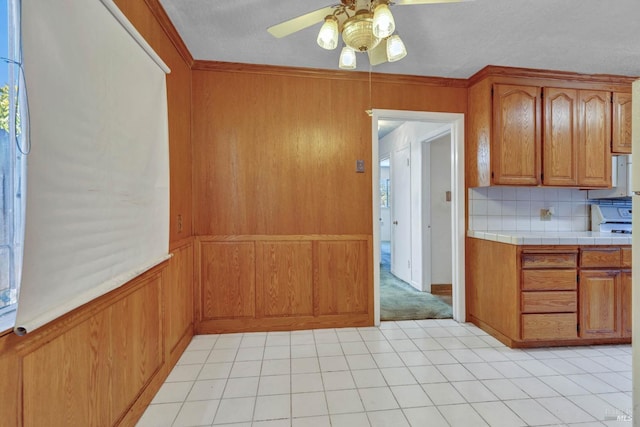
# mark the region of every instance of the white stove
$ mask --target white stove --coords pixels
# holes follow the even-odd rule
[[[631,234],[632,230],[632,208],[630,204],[626,205],[599,205],[595,204],[591,206],[591,231]]]

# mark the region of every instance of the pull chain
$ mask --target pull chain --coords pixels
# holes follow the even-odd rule
[[[369,78],[368,82],[369,86],[369,109],[365,110],[365,111],[371,118],[372,114],[372,66],[370,62],[369,65]]]

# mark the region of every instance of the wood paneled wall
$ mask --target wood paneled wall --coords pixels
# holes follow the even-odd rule
[[[170,354],[174,354],[184,338],[193,335],[194,305],[194,251],[192,239],[188,239],[179,247],[173,250],[167,274],[167,278],[164,289],[164,302],[165,318],[167,326],[165,337],[167,348]]]
[[[193,228],[199,242],[196,258],[198,262],[197,332],[208,332],[364,325],[373,323],[372,206],[372,150],[371,117],[364,112],[371,108],[465,113],[467,101],[466,82],[460,80],[381,75],[365,73],[337,72],[195,61],[193,68],[192,140],[193,144]],[[357,159],[365,160],[365,173],[355,173]]]
[[[362,326],[372,324],[372,313],[370,309],[373,303],[371,283],[372,267],[372,244],[370,235],[302,235],[290,236],[247,235],[239,236],[198,237],[199,282],[197,331],[209,333],[247,331],[259,331],[324,327]]]
[[[0,334],[0,403],[1,425],[10,427],[17,426],[106,426],[111,425],[134,426],[188,343],[193,333],[193,278],[194,252],[192,235],[191,166],[191,57],[164,13],[158,0],[115,0],[115,2],[172,70],[167,77],[167,90],[169,114],[171,249],[173,255],[171,259],[110,293],[91,302],[23,337],[7,332]]]
[[[44,345],[28,345],[22,358],[23,408],[23,426],[53,425],[58,426],[88,426],[113,425],[122,417],[138,394],[162,366],[164,357],[161,347],[162,340],[161,299],[162,272],[158,271],[130,287],[126,295],[86,319],[82,319],[84,313],[80,312],[70,319],[71,328],[57,333],[53,330],[47,335],[48,342]]]
[[[431,79],[394,80],[393,76],[374,76],[370,99],[368,75],[363,73],[318,73],[274,67],[195,62],[193,76],[193,167],[194,235],[249,235],[372,234],[371,211],[371,119],[364,111],[371,108],[451,112],[466,112],[466,88],[457,80]],[[355,173],[357,159],[365,160],[366,173]],[[453,82],[461,87],[444,86]]]

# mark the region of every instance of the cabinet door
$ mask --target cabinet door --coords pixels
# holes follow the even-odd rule
[[[612,152],[618,154],[631,154],[632,149],[631,130],[631,93],[613,93],[613,100],[612,135]]]
[[[620,336],[619,289],[619,271],[595,271],[588,270],[580,272],[579,295],[579,315],[580,337],[585,338],[607,338]]]
[[[632,337],[632,276],[630,271],[623,271],[620,275],[620,299],[621,321],[621,332],[623,337]]]
[[[540,98],[541,88],[533,86],[507,85],[495,84],[493,94],[493,128],[494,136],[491,147],[492,177],[492,184],[511,185],[538,185],[540,181],[541,145],[541,137]]]
[[[577,100],[579,91],[571,89],[544,88],[544,127],[543,150],[542,177],[543,185],[560,186],[574,186],[578,185],[577,168],[578,126],[577,127],[578,107]]]
[[[579,130],[578,159],[578,185],[585,187],[611,187],[611,150],[610,146],[611,130],[611,92],[580,90],[578,94],[578,107],[579,115],[578,122]]]

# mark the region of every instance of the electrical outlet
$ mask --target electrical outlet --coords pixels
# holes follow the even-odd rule
[[[551,221],[552,213],[549,209],[542,208],[540,211],[540,220],[543,221]]]

